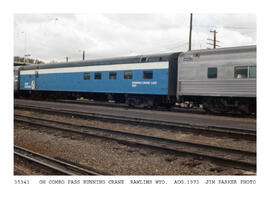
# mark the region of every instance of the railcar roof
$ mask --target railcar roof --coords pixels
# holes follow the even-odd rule
[[[186,54],[192,54],[196,53],[203,54],[212,54],[225,53],[229,53],[233,52],[235,53],[249,50],[252,51],[256,51],[256,45],[248,45],[246,46],[231,47],[227,47],[212,49],[204,49],[192,50],[182,54],[182,56]]]
[[[134,56],[120,57],[113,58],[97,59],[91,59],[83,61],[63,62],[59,63],[45,64],[36,65],[24,66],[19,69],[23,70],[44,69],[55,68],[75,67],[82,66],[106,65],[117,64],[124,64],[131,63],[146,62],[167,61],[168,61],[170,55],[176,54],[181,52],[173,52],[171,53],[163,53],[159,54],[141,55]],[[144,60],[142,59],[147,58]]]

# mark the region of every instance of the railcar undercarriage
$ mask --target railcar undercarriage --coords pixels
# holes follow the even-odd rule
[[[163,107],[170,108],[174,106],[176,102],[176,98],[174,96],[160,95],[149,95],[127,94],[98,93],[80,92],[68,92],[46,91],[26,91],[22,90],[24,91],[15,92],[14,96],[22,98],[45,99],[59,100],[60,99],[67,99],[74,100],[82,98],[97,101],[113,101],[116,103],[126,103],[129,107],[152,108]],[[239,114],[256,115],[256,98],[230,97],[213,97],[191,96],[183,96],[178,98],[178,102],[184,105],[185,108],[202,108],[211,113],[228,113]]]
[[[201,104],[205,110],[212,113],[241,113],[250,115],[252,114],[256,114],[256,98],[231,97],[205,97],[189,96],[185,96],[180,98],[181,102],[189,104],[188,106],[191,107],[200,107]]]
[[[15,97],[31,98],[38,99],[54,99],[52,100],[61,99],[69,99],[74,100],[82,98],[91,100],[100,101],[113,101],[116,103],[125,103],[131,107],[149,108],[162,107],[166,107],[168,108],[174,105],[176,100],[174,96],[160,95],[147,95],[131,94],[109,93],[100,93],[78,92],[71,92],[49,91],[30,91],[20,90],[22,91],[16,92]]]

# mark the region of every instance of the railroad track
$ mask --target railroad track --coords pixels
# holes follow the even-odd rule
[[[151,136],[131,133],[119,131],[112,130],[90,126],[78,125],[61,121],[50,120],[32,117],[21,115],[14,115],[15,122],[25,123],[29,125],[37,127],[43,127],[67,133],[77,134],[86,136],[90,137],[99,138],[105,140],[111,140],[130,145],[149,147],[168,152],[168,151],[177,154],[183,154],[183,153],[195,156],[199,156],[220,161],[224,163],[228,163],[237,167],[250,170],[256,170],[256,152],[219,147],[211,145],[182,141]]]
[[[52,171],[52,173],[56,174],[65,175],[104,175],[94,170],[87,168],[85,168],[79,165],[71,163],[66,162],[66,161],[49,157],[18,146],[14,145],[14,155],[42,167],[43,168]]]
[[[225,116],[239,118],[256,118],[256,115],[250,115],[242,113],[215,113],[207,111],[201,108],[196,107],[194,108],[188,108],[180,107],[175,105],[169,108],[165,107],[157,107],[153,110],[157,111],[183,113],[197,114],[206,115]],[[84,105],[101,106],[108,107],[123,108],[134,109],[143,110],[147,110],[147,108],[150,112],[154,108],[136,107],[131,107],[124,103],[106,102],[93,101],[85,100],[64,100],[58,99],[53,101],[58,102],[70,104],[80,104]]]
[[[60,100],[55,100],[55,102],[58,102],[70,104],[93,105],[91,106],[102,106],[106,107],[123,108],[133,109],[144,110],[148,110],[150,111],[154,109],[156,111],[180,112],[184,112],[198,114],[210,114],[205,111],[205,110],[198,108],[192,108],[194,109],[188,108],[182,108],[175,106],[169,107],[171,108],[163,107],[150,108],[140,107],[131,107],[124,103],[106,102],[93,101],[85,100],[64,100],[58,99]],[[239,115],[233,115],[237,117],[238,116],[239,118]]]
[[[208,115],[225,116],[239,118],[256,118],[256,115],[249,115],[241,113],[211,113],[201,108],[188,108],[180,107],[175,105],[169,108],[163,107],[157,107],[153,110],[158,111],[160,111],[167,112],[165,111],[174,112],[195,114]],[[50,101],[63,103],[70,104],[90,105],[93,106],[102,106],[106,107],[123,108],[134,109],[143,110],[147,110],[147,108],[139,107],[131,107],[124,103],[106,102],[99,101],[83,100],[70,100],[60,99],[54,100],[46,99],[45,101]],[[44,101],[44,100],[35,99],[38,101]],[[154,109],[148,108],[149,112],[150,111]],[[23,98],[27,100],[33,100],[31,99]]]
[[[179,130],[194,133],[210,136],[208,135],[224,137],[228,137],[226,136],[232,137],[238,139],[238,138],[251,140],[256,141],[256,131],[252,130],[244,129],[233,128],[229,128],[214,126],[201,125],[197,125],[186,123],[163,121],[155,120],[124,116],[109,115],[107,114],[72,111],[57,108],[47,107],[38,107],[33,105],[29,105],[15,104],[15,108],[45,113],[65,115],[87,119],[105,121],[117,123],[130,124],[143,126],[163,128],[166,129]]]

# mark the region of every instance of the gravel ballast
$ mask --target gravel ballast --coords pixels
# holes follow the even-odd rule
[[[107,141],[95,138],[85,137],[60,132],[47,129],[34,128],[23,124],[15,123],[14,128],[14,144],[48,156],[62,159],[83,165],[111,175],[244,175],[246,171],[235,168],[225,167],[205,159],[197,157],[175,155],[162,152],[143,147],[129,146],[111,141]],[[223,146],[236,148],[237,146],[245,150],[256,150],[256,142],[248,142],[243,144],[241,140],[229,139],[220,139],[181,133],[170,130],[164,130],[146,127],[119,124],[115,123],[107,123],[99,121],[92,121],[53,115],[49,115],[20,110],[15,110],[15,114],[20,114],[55,120],[61,120],[78,124],[89,125],[97,127],[110,128],[113,130],[119,130],[136,133],[152,135],[152,136],[165,137],[181,140],[198,140],[202,143],[218,144],[222,143]],[[32,175],[39,175],[34,172]],[[14,167],[18,166],[17,162]]]

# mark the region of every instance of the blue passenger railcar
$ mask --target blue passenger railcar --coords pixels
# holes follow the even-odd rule
[[[172,53],[168,54],[161,54],[145,56],[139,56],[119,58],[94,60],[76,62],[40,65],[28,66],[23,67],[19,70],[20,78],[19,83],[21,92],[28,93],[45,97],[52,96],[59,98],[73,97],[81,97],[99,100],[105,100],[112,99],[118,102],[125,102],[131,105],[149,106],[158,105],[169,105],[174,103],[176,98],[177,61],[179,53]]]

